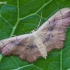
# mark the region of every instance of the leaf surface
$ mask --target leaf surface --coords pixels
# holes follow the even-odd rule
[[[38,24],[39,24],[41,18],[41,22],[40,26],[42,24],[56,12],[62,8],[69,7],[70,7],[70,0],[0,0],[0,38],[1,40],[12,36],[15,35],[19,35],[27,33],[29,33],[33,30],[37,29]],[[70,29],[69,27],[66,32],[66,40],[64,46],[61,50],[53,50],[52,52],[48,53],[48,55],[47,59],[39,58],[36,62],[32,63],[29,63],[25,61],[22,61],[19,57],[15,56],[3,57],[0,53],[0,70],[70,70],[70,31],[69,33]],[[42,20],[41,17],[41,12],[42,14]]]

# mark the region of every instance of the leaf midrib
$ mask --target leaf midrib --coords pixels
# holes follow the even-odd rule
[[[10,35],[11,38],[14,33],[17,27],[19,22],[21,19],[20,17],[19,19],[19,0],[17,0],[17,20],[15,26],[14,26],[12,31]],[[62,49],[60,52],[60,70],[62,70]],[[47,3],[43,5],[37,12],[32,14],[32,15],[30,13],[30,15],[23,18],[24,20],[26,18],[35,14],[45,6],[47,5]],[[17,65],[18,65],[17,62],[15,61]],[[38,67],[35,65],[34,65],[34,66]],[[53,0],[51,0],[51,1],[52,1]],[[19,67],[20,66],[18,66],[18,67]]]
[[[10,35],[11,38],[14,33],[16,29],[19,22],[19,0],[17,0],[17,20],[15,26],[14,26],[12,31]]]
[[[11,38],[14,33],[17,27],[20,20],[19,15],[19,0],[17,0],[17,21],[14,27],[13,28],[12,32],[11,32],[10,36]],[[44,4],[41,8],[31,15],[31,16],[35,14],[39,11],[49,3],[53,0],[48,1],[50,2]],[[15,60],[13,56],[11,56],[14,60],[18,67],[19,69],[19,65],[18,65],[16,60]],[[31,64],[37,68],[39,68],[40,70],[44,70],[40,68],[33,64]],[[27,17],[22,18],[25,19]],[[22,68],[21,66],[20,70]]]

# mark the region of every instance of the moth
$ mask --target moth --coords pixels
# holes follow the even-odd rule
[[[19,56],[22,60],[27,60],[29,62],[33,62],[37,60],[37,58],[42,57],[46,59],[47,55],[47,51],[48,52],[54,49],[59,49],[63,47],[65,39],[66,39],[65,32],[66,32],[66,28],[70,25],[70,8],[64,8],[62,9],[57,12],[52,16],[44,23],[36,30],[38,31],[35,31],[29,34],[20,35],[15,37],[7,38],[9,39],[0,40],[0,50],[1,52],[4,56],[15,55]]]

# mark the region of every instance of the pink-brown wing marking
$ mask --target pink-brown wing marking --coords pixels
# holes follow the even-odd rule
[[[65,40],[65,35],[66,29],[70,24],[70,8],[65,8],[60,10],[49,19],[35,32],[37,32],[36,36],[34,35],[33,37],[34,32],[33,32],[31,37],[28,33],[28,35],[24,35],[10,38],[6,39],[0,41],[0,51],[1,51],[3,55],[17,55],[23,60],[27,60],[28,62],[32,62],[34,61],[39,57],[43,56],[44,53],[46,58],[47,55],[46,52],[51,50],[53,49],[57,49],[55,48],[59,49],[62,48],[63,44],[63,43]],[[45,50],[45,46],[46,48],[48,50]],[[34,39],[36,38],[39,40]],[[41,49],[44,48],[43,50]]]
[[[29,62],[33,62],[34,61],[39,57],[41,57],[41,55],[35,43],[34,42],[32,35],[31,37],[28,37],[23,39],[19,38],[22,40],[17,40],[19,39],[15,37],[15,40],[8,41],[10,42],[5,45],[3,45],[5,46],[1,48],[1,51],[4,56],[9,55],[17,55],[23,60],[27,60]],[[7,40],[6,39],[6,41],[7,41]],[[4,42],[4,41],[3,40],[3,42]]]
[[[66,29],[70,24],[70,8],[66,8],[62,9],[55,14],[48,20],[47,21],[46,23],[45,21],[46,24],[44,28],[39,31],[39,35],[43,42],[46,47],[47,51],[49,51],[53,49],[59,49],[63,47],[63,44],[65,40],[65,35]]]

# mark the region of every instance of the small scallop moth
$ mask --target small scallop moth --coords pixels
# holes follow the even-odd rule
[[[51,51],[53,49],[58,49],[62,48],[65,40],[65,35],[66,29],[70,24],[70,8],[64,8],[62,9],[57,12],[52,16],[44,23],[36,30],[38,31],[35,31],[30,34],[26,34],[14,37],[8,38],[9,39],[0,40],[0,50],[2,54],[2,55],[6,56],[9,55],[7,56],[11,55],[15,55],[19,56],[22,60],[27,60],[28,62],[32,62],[36,61],[38,57],[42,57],[46,59],[47,55],[47,52]]]

